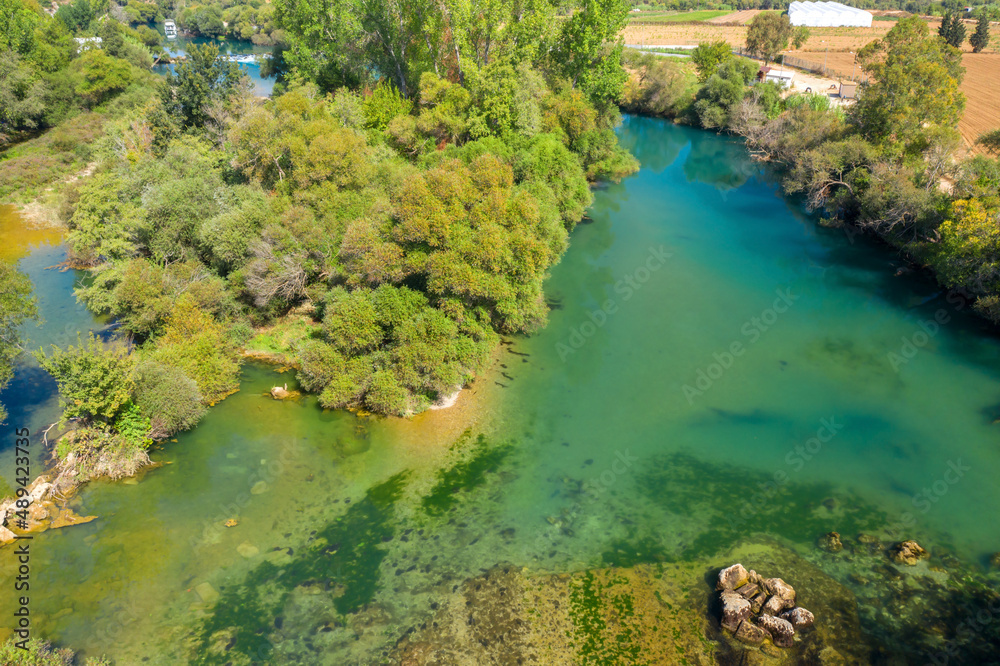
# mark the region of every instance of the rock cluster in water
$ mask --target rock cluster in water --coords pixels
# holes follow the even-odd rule
[[[734,634],[737,639],[752,645],[759,645],[769,638],[777,647],[791,647],[796,630],[811,626],[814,622],[814,615],[804,608],[795,605],[796,595],[795,590],[780,578],[765,578],[737,563],[720,571],[716,588],[719,592],[722,610],[721,623],[723,627]]]

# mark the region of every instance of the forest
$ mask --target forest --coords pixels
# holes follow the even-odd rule
[[[59,385],[65,419],[79,425],[57,449],[87,475],[126,474],[144,462],[148,445],[194,425],[208,407],[237,389],[244,349],[268,350],[271,359],[296,366],[303,388],[318,393],[321,406],[402,415],[417,413],[466,384],[488,363],[502,336],[535,330],[547,320],[542,282],[591,202],[589,182],[620,179],[638,167],[613,134],[620,117],[616,102],[626,79],[618,35],[628,6],[609,1],[586,2],[570,18],[555,20],[556,8],[547,2],[482,6],[332,6],[324,10],[292,2],[275,2],[275,11],[293,36],[282,58],[281,94],[270,100],[256,98],[235,64],[219,59],[216,46],[195,47],[170,77],[152,75],[130,27],[105,13],[74,24],[44,15],[31,3],[18,0],[23,37],[11,50],[0,86],[16,103],[4,117],[6,191],[28,192],[86,162],[93,174],[60,188],[57,213],[67,226],[72,265],[91,271],[77,293],[83,304],[117,321],[116,339],[81,338],[75,345],[33,352]],[[21,320],[32,316],[30,297],[20,295]],[[99,48],[71,39],[92,34],[101,37]],[[65,142],[47,142],[45,136],[73,130]]]

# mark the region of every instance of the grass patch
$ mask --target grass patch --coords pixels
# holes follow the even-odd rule
[[[255,335],[245,345],[245,352],[280,357],[290,362],[294,360],[299,345],[306,340],[320,336],[322,325],[305,315],[297,314],[291,314],[284,317],[269,327],[258,329]]]
[[[0,199],[24,203],[37,198],[47,187],[84,169],[92,157],[94,142],[103,135],[104,115],[97,113],[83,113],[29,140],[8,146],[0,152]]]
[[[682,12],[667,12],[663,13],[653,12],[641,12],[629,15],[629,23],[695,23],[705,21],[729,14],[734,13],[730,10],[698,10],[700,11]]]

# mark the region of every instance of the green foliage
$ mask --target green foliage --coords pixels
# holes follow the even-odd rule
[[[172,94],[170,98],[170,107],[184,126],[204,127],[209,119],[209,108],[212,104],[224,101],[237,87],[243,76],[237,64],[219,58],[219,48],[213,44],[191,45],[186,60],[176,67],[174,76],[170,80]]]
[[[621,67],[623,43],[619,35],[627,20],[630,4],[623,0],[583,0],[580,7],[563,25],[553,50],[552,56],[564,75],[571,80],[573,87],[579,86],[595,104],[600,105],[617,102],[621,97],[626,78],[625,72]]]
[[[973,48],[973,53],[980,53],[988,46],[991,38],[990,31],[990,21],[986,11],[981,11],[977,20],[976,29],[969,39],[970,44]]]
[[[152,439],[157,440],[165,439],[180,431],[190,429],[201,419],[205,412],[201,394],[196,383],[179,368],[144,359],[138,363],[135,372],[134,404],[148,423],[147,431]]]
[[[13,377],[14,364],[21,351],[21,342],[19,329],[27,321],[37,317],[37,305],[32,293],[32,285],[28,277],[6,262],[0,262],[0,390],[6,387]],[[7,414],[4,407],[0,404],[0,424],[5,422]]]
[[[719,41],[701,43],[691,51],[691,59],[697,68],[699,81],[704,82],[715,73],[720,64],[734,57],[727,41]]]
[[[809,28],[805,26],[798,26],[793,28],[791,36],[792,47],[796,49],[801,49],[803,45],[807,42],[811,34]]]
[[[211,405],[237,389],[240,365],[239,353],[224,324],[217,321],[206,311],[198,307],[194,298],[184,294],[175,304],[166,322],[161,335],[157,338],[150,354],[151,359],[161,364],[178,368],[187,376],[195,381],[204,401]]]
[[[126,62],[110,56],[100,49],[89,49],[78,59],[73,64],[74,69],[80,73],[81,79],[76,88],[76,92],[87,100],[90,106],[96,106],[108,100],[115,95],[125,90],[133,80],[133,74],[131,66]]]
[[[626,85],[622,103],[623,110],[675,118],[687,116],[691,109],[698,85],[697,73],[692,65],[680,59],[667,58],[631,51],[626,56],[627,66],[636,72]]]
[[[701,125],[706,128],[727,128],[731,113],[735,106],[744,98],[746,86],[753,80],[758,67],[753,61],[743,58],[732,58],[722,63],[698,92],[694,108]]]
[[[87,29],[95,18],[96,14],[89,0],[75,0],[70,4],[61,5],[55,14],[55,18],[63,22],[71,32],[78,32]]]
[[[977,139],[976,143],[995,155],[1000,155],[1000,129],[996,129],[982,134]]]
[[[917,16],[899,21],[885,37],[862,48],[857,55],[858,62],[870,78],[870,83],[863,87],[858,101],[849,112],[851,122],[867,140],[882,144],[917,145],[926,126],[955,127],[964,108],[964,97],[959,89],[964,72],[959,51],[938,39],[929,38],[927,24]]]
[[[112,425],[114,429],[129,447],[148,448],[152,443],[150,437],[151,421],[138,406],[130,402],[121,411]]]
[[[0,662],[7,666],[73,666],[76,657],[71,650],[55,648],[49,642],[34,638],[27,640],[27,650],[22,649],[16,645],[19,639],[12,637],[0,644]]]
[[[27,55],[35,49],[36,40],[35,31],[41,20],[37,8],[21,0],[6,0],[0,13],[0,54],[12,54]]]
[[[747,49],[752,53],[763,58],[766,63],[775,59],[779,53],[787,48],[793,32],[788,15],[769,12],[763,12],[754,16],[749,25],[746,42]]]
[[[53,376],[59,388],[60,404],[64,408],[62,419],[81,418],[87,421],[95,420],[106,423],[113,422],[130,401],[134,384],[133,372],[134,360],[126,344],[119,341],[103,342],[91,332],[85,342],[79,338],[76,346],[70,345],[64,349],[53,346],[50,355],[41,350],[34,354],[42,367]]]
[[[960,48],[964,42],[966,35],[966,29],[958,13],[947,12],[944,16],[938,31],[939,36],[949,45],[955,48]]]
[[[412,107],[412,103],[403,97],[391,82],[383,80],[376,85],[371,94],[365,98],[363,107],[366,128],[382,131],[386,129],[392,119],[398,116],[408,114]]]

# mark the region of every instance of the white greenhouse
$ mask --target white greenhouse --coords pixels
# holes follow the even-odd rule
[[[872,23],[872,14],[866,11],[835,2],[803,2],[796,0],[791,3],[788,10],[790,21],[793,26],[826,27],[870,27]]]

